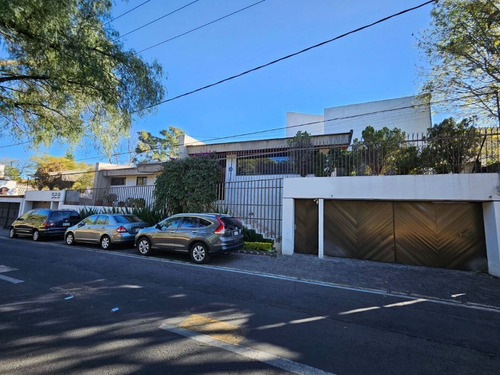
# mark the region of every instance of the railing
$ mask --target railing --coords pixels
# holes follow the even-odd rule
[[[219,196],[224,195],[224,199],[216,202],[216,210],[223,213],[229,213],[239,218],[247,228],[252,229],[266,238],[276,239],[281,237],[281,226],[283,179],[280,178],[268,179],[227,182],[219,185],[218,190]]]
[[[236,154],[235,178],[241,179],[257,176],[289,177],[296,176],[315,176],[319,177],[344,176],[429,174],[464,173],[488,173],[500,171],[500,128],[474,129],[463,130],[458,135],[434,137],[414,134],[407,137],[403,134],[389,131],[378,140],[369,142],[355,142],[349,146],[321,145],[304,142],[298,147],[260,151],[243,151]]]
[[[141,208],[147,206],[151,206],[153,203],[153,199],[154,185],[148,185],[144,186],[130,186],[118,187],[100,188],[80,190],[68,190],[66,193],[65,204],[71,205],[94,206],[121,207],[134,207]]]

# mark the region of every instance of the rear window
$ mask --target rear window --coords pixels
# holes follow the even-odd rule
[[[74,220],[78,220],[79,218],[79,214],[75,211],[53,211],[50,215],[50,219],[54,221],[60,221],[66,219]]]
[[[117,222],[120,223],[131,223],[142,222],[142,220],[138,217],[134,215],[115,215],[114,217]]]
[[[242,224],[237,218],[228,216],[221,216],[220,219],[224,224],[224,226],[231,229],[232,228],[242,228],[243,226]]]

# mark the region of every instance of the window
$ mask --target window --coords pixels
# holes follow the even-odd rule
[[[136,181],[136,185],[139,186],[143,186],[147,185],[147,177],[137,177]]]
[[[134,215],[115,215],[114,218],[118,223],[129,223],[142,222],[142,220],[141,219]]]
[[[126,178],[124,177],[115,177],[111,178],[111,185],[116,186],[121,186],[126,185]]]
[[[237,175],[275,175],[292,174],[293,172],[292,164],[288,155],[285,155],[280,153],[276,153],[268,156],[257,156],[239,157],[237,160]]]
[[[83,220],[82,221],[83,225],[93,225],[96,219],[97,219],[97,215],[93,215],[89,217],[88,217]]]
[[[97,219],[95,223],[95,225],[108,225],[109,220],[107,216],[100,215]]]
[[[199,219],[195,217],[185,217],[181,225],[181,228],[196,228],[200,227],[199,223]]]
[[[160,223],[160,225],[162,228],[163,230],[163,227],[166,228],[176,229],[182,219],[182,217],[177,217],[175,218],[171,218]]]

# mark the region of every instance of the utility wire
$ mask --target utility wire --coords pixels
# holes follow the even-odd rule
[[[463,96],[435,101],[430,101],[427,103],[421,103],[405,106],[388,109],[362,113],[348,116],[341,116],[329,119],[326,119],[298,124],[291,126],[285,126],[257,131],[245,133],[202,140],[197,140],[196,142],[184,144],[187,146],[197,145],[199,141],[203,143],[216,140],[221,140],[244,137],[252,135],[262,134],[276,131],[308,126],[334,121],[357,118],[375,114],[384,113],[406,109],[421,107],[428,106],[426,105],[441,104],[447,102],[451,102],[476,97],[473,95],[465,95]],[[148,152],[161,149],[158,147],[139,153],[134,152],[136,151],[130,151],[112,154],[111,157],[134,154],[139,155]],[[97,159],[100,157],[91,157],[87,158],[79,159],[76,161],[81,161]],[[487,92],[480,95],[490,95],[493,93]],[[204,146],[209,146],[212,144],[207,144]],[[174,146],[179,146],[179,144],[175,144]]]
[[[183,33],[179,34],[175,36],[158,43],[138,51],[138,53],[140,53],[156,47],[188,34],[198,30],[205,27],[222,20],[236,14],[248,9],[261,3],[265,1],[266,0],[262,0],[240,9],[236,11],[219,18],[214,20],[195,28]]]
[[[152,0],[147,0],[133,8],[119,15],[105,23],[105,25],[106,25],[131,12],[142,6],[151,1]]]
[[[294,53],[285,56],[262,65],[256,67],[235,75],[226,78],[216,82],[185,93],[181,94],[169,99],[163,100],[155,104],[145,107],[140,110],[134,111],[137,112],[158,106],[181,98],[207,89],[235,79],[262,69],[288,59],[322,46],[369,28],[388,20],[423,7],[429,4],[434,3],[439,0],[430,0],[411,8],[406,9],[383,18],[371,23],[347,32],[322,42],[303,49]],[[145,51],[143,50],[139,52]]]
[[[166,14],[158,18],[132,30],[120,36],[119,38],[123,38],[124,37],[148,26],[156,22],[173,14],[195,3],[199,1],[200,0],[195,0],[191,2]]]

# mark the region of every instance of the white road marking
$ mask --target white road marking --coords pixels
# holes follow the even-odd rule
[[[275,355],[250,348],[229,344],[225,342],[214,339],[208,335],[202,334],[165,323],[160,326],[159,328],[200,342],[204,344],[219,348],[257,361],[265,363],[269,365],[295,374],[326,375],[335,375],[335,374],[328,372],[309,366],[286,359],[276,356]]]
[[[483,304],[456,301],[421,295],[417,295],[397,293],[374,289],[353,287],[345,285],[328,282],[302,279],[295,277],[270,274],[254,271],[241,270],[232,268],[206,265],[194,264],[180,261],[157,258],[147,257],[139,255],[111,252],[102,250],[78,247],[72,247],[73,250],[97,252],[111,256],[117,256],[138,259],[145,261],[149,261],[172,264],[189,267],[204,268],[218,271],[249,275],[259,277],[282,280],[305,284],[358,292],[399,298],[411,300],[416,300],[424,298],[430,303],[452,306],[475,310],[500,313],[500,306],[487,305]],[[57,247],[67,247],[67,245],[59,244],[53,244]]]
[[[0,265],[0,273],[8,272],[12,271],[16,271],[18,269],[14,268],[4,265]]]
[[[24,282],[25,281],[9,277],[4,275],[0,275],[0,280],[3,280],[11,283],[16,284]]]

